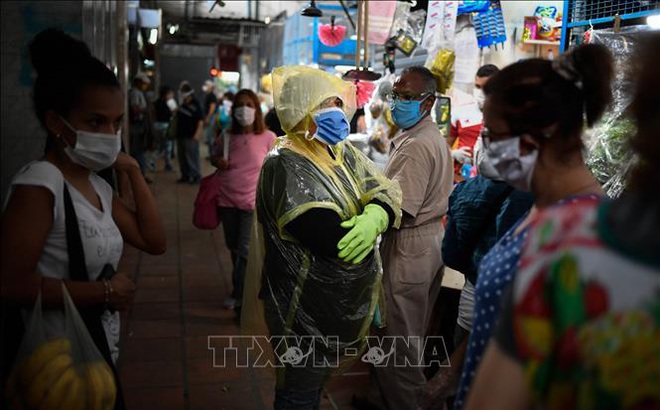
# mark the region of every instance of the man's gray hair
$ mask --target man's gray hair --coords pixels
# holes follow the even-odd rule
[[[406,74],[411,73],[418,75],[422,77],[424,81],[424,88],[423,92],[434,95],[436,91],[436,79],[429,69],[422,66],[412,66],[404,69],[402,72],[401,76]]]

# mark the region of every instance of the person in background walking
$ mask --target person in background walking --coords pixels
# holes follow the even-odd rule
[[[154,128],[156,132],[157,145],[159,154],[163,155],[165,162],[165,171],[172,171],[173,167],[171,162],[173,151],[173,141],[169,137],[167,132],[172,116],[176,111],[177,107],[173,90],[167,86],[161,87],[159,97],[155,104],[155,119]]]
[[[231,91],[226,91],[223,96],[222,103],[218,106],[217,111],[218,109],[216,132],[216,136],[222,134],[231,124],[231,111],[234,95]]]
[[[194,89],[187,83],[183,83],[180,89],[180,94],[183,102],[177,111],[177,125],[176,129],[178,152],[178,157],[180,166],[181,178],[176,182],[198,184],[201,178],[199,144],[202,138],[204,122],[204,116],[201,105],[194,95]]]
[[[130,131],[130,142],[131,154],[137,161],[141,171],[148,183],[153,182],[146,175],[147,164],[146,163],[146,153],[148,145],[148,133],[150,132],[149,121],[148,105],[146,97],[144,93],[148,88],[151,81],[146,73],[140,72],[134,78],[133,85],[129,91],[129,109]]]
[[[213,81],[207,80],[202,87],[205,94],[203,110],[205,116],[204,123],[204,141],[208,148],[208,154],[207,159],[210,159],[214,149],[213,145],[215,138],[215,117],[217,114],[217,98],[215,94],[215,85]]]
[[[225,308],[234,308],[236,315],[240,317],[244,278],[246,269],[252,222],[255,206],[255,199],[258,179],[264,159],[277,136],[266,128],[258,97],[252,90],[243,89],[236,94],[232,107],[232,120],[228,138],[228,158],[222,157],[224,139],[221,135],[216,142],[218,149],[217,167],[221,170],[220,177],[220,195],[218,205],[224,231],[225,241],[231,253],[233,264],[232,278],[233,290],[231,296],[224,303]]]

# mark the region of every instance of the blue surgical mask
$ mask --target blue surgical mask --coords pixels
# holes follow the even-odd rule
[[[391,112],[394,123],[401,129],[405,130],[410,128],[417,124],[422,119],[426,113],[421,111],[421,105],[428,97],[428,96],[421,100],[405,100],[395,99],[391,104]]]
[[[312,117],[317,127],[315,137],[326,144],[330,145],[334,145],[346,139],[350,132],[350,124],[343,110],[337,107],[332,107],[330,108],[322,109],[314,113]]]

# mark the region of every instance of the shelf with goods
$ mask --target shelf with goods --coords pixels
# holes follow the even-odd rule
[[[522,44],[529,45],[537,45],[550,46],[554,46],[559,47],[560,45],[560,41],[556,41],[538,40],[522,40]]]

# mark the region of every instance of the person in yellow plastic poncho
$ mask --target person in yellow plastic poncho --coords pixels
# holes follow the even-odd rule
[[[264,162],[257,191],[256,206],[258,224],[254,225],[244,299],[243,332],[248,336],[268,332],[278,365],[275,409],[311,409],[319,407],[323,384],[332,374],[344,369],[349,355],[356,359],[366,344],[366,336],[378,304],[381,286],[381,263],[376,244],[377,236],[392,226],[398,227],[401,219],[401,190],[397,183],[387,179],[362,153],[344,141],[349,132],[349,119],[355,111],[355,89],[353,85],[318,69],[294,66],[277,68],[272,73],[274,103],[286,136],[279,138]],[[258,326],[266,324],[267,330]]]

